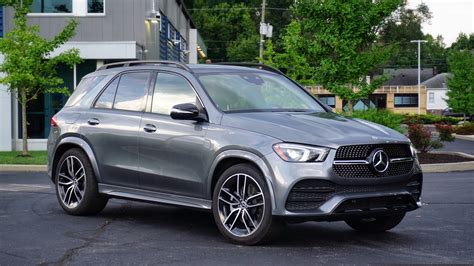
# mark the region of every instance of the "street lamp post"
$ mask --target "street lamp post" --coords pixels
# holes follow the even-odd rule
[[[261,16],[260,29],[260,33],[259,52],[259,63],[263,63],[264,44],[264,33],[263,33],[261,28],[265,23],[265,16],[266,0],[263,0],[262,3]]]
[[[412,40],[411,43],[417,43],[418,45],[418,84],[418,114],[420,114],[421,96],[421,43],[425,43],[428,41],[424,40]]]

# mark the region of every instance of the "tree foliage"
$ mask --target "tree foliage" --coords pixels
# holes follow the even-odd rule
[[[31,101],[35,100],[39,94],[48,92],[61,93],[69,93],[68,89],[63,86],[63,80],[57,76],[56,67],[60,64],[64,63],[70,66],[81,61],[78,51],[74,49],[52,56],[52,52],[74,36],[77,25],[77,21],[71,20],[60,33],[50,40],[44,39],[39,35],[40,29],[38,25],[29,25],[27,22],[27,16],[32,0],[1,0],[0,5],[13,7],[15,11],[13,29],[6,34],[4,38],[0,39],[0,52],[5,56],[4,61],[0,66],[0,71],[5,74],[0,80],[1,83],[7,86],[13,95],[18,95],[18,100],[22,107],[23,141],[23,155],[28,155],[27,142],[27,134],[26,105]]]
[[[236,4],[220,3],[211,7],[207,7],[200,10],[193,11],[192,17],[206,43],[208,50],[208,58],[214,62],[229,61],[255,61],[258,54],[258,34],[257,25],[252,17],[249,9],[242,3]],[[198,7],[198,2],[193,5]]]
[[[267,62],[286,69],[291,77],[303,77],[303,81],[315,81],[340,97],[349,101],[349,110],[354,100],[366,97],[382,84],[385,79],[384,77],[376,79],[369,84],[364,77],[370,74],[375,68],[383,63],[389,58],[391,49],[389,45],[380,45],[376,42],[378,32],[383,26],[387,18],[402,4],[402,0],[381,0],[377,1],[361,0],[344,1],[334,0],[300,0],[295,3],[293,11],[295,18],[288,27],[286,34],[283,38],[284,52],[280,53],[276,52],[271,53],[267,51],[268,58]]]
[[[452,50],[464,50],[462,49],[470,50],[474,50],[474,33],[469,34],[469,37],[468,35],[464,33],[460,33],[457,38],[455,42],[453,43],[452,44],[450,48]]]
[[[455,112],[459,112],[465,114],[474,114],[474,50],[461,50],[457,51],[455,50],[450,53],[448,62],[449,64],[450,71],[454,76],[448,80],[448,89],[447,96],[450,97],[446,100],[448,104],[453,110]]]
[[[398,68],[417,68],[417,47],[416,43],[411,43],[412,40],[425,40],[428,42],[421,45],[421,63],[423,67],[437,68],[441,72],[447,71],[447,56],[444,42],[441,36],[434,37],[429,34],[424,34],[422,30],[422,24],[428,21],[433,17],[427,5],[422,3],[413,9],[407,8],[404,2],[386,21],[380,30],[379,41],[384,44],[391,44],[394,48],[391,56],[385,67]]]

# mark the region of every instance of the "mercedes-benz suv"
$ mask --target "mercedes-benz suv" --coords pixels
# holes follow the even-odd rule
[[[190,65],[166,61],[134,61],[105,65],[84,77],[62,110],[53,117],[48,142],[49,174],[55,186],[59,203],[67,214],[78,215],[96,214],[102,210],[110,198],[121,198],[210,210],[221,233],[233,243],[252,245],[267,239],[274,228],[287,222],[343,220],[354,229],[367,232],[383,232],[399,224],[407,212],[420,207],[422,175],[415,151],[406,137],[395,131],[380,125],[363,120],[344,117],[333,112],[295,82],[277,70],[267,66],[255,64],[229,65],[208,64]]]

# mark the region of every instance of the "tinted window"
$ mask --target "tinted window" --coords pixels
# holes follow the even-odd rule
[[[34,13],[72,13],[72,0],[33,0],[31,7],[31,12]]]
[[[120,78],[116,78],[112,83],[110,83],[108,87],[104,90],[102,94],[97,101],[95,105],[96,108],[105,108],[109,109],[112,108],[116,91],[118,83]]]
[[[88,13],[104,13],[104,0],[88,0]]]
[[[154,92],[152,108],[152,112],[156,113],[165,114],[169,115],[171,109],[174,105],[186,103],[196,103],[196,96],[194,91],[190,85],[185,79],[181,77],[176,75],[163,73],[159,73],[156,80]]]
[[[418,105],[418,95],[416,94],[395,94],[394,101],[394,106],[397,107],[417,107]]]
[[[83,78],[76,88],[71,96],[68,100],[65,106],[73,106],[77,104],[82,98],[85,94],[100,83],[106,76],[94,76],[96,77]]]
[[[116,94],[113,108],[116,109],[134,111],[143,111],[145,105],[145,101],[147,93],[148,81],[150,74],[149,72],[137,72],[131,73],[123,74],[120,79]]]
[[[321,95],[317,97],[320,99],[319,100],[329,106],[333,108],[335,108],[335,96],[333,95]]]

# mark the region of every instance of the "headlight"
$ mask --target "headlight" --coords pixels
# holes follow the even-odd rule
[[[417,158],[417,151],[413,144],[410,143],[410,148],[412,155],[413,158]]]
[[[290,162],[320,162],[324,161],[326,157],[329,152],[329,148],[307,146],[303,145],[283,143],[273,145],[274,150],[278,155],[279,157],[285,161]]]

